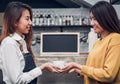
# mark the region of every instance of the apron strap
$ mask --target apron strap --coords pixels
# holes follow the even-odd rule
[[[16,42],[21,46],[19,47],[21,52],[22,52],[23,55],[24,53],[23,46],[20,42],[16,40]]]

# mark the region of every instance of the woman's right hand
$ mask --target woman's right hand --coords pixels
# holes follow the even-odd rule
[[[59,73],[60,73],[60,68],[56,67],[54,64],[50,63],[45,63],[41,65],[40,68],[42,70],[48,70],[52,72]]]

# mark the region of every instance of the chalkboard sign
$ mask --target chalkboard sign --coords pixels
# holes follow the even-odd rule
[[[75,55],[79,54],[79,33],[74,32],[76,33],[70,32],[72,33],[68,32],[64,32],[63,34],[63,32],[57,33],[59,32],[54,32],[52,33],[41,33],[41,48],[40,48],[41,50],[40,55],[49,55],[47,56],[52,55],[70,55],[77,54]]]

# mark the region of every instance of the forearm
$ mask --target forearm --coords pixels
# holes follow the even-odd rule
[[[103,82],[110,82],[114,80],[115,76],[113,75],[116,73],[111,73],[108,71],[104,69],[100,68],[96,68],[85,66],[83,66],[81,70],[81,74],[82,73],[87,76],[98,81]]]
[[[22,84],[20,83],[25,84],[26,84],[30,82],[36,78],[40,75],[42,75],[42,72],[39,67],[37,67],[32,70],[28,72],[26,72],[18,76],[18,78],[16,79],[17,80],[13,82],[16,84]]]

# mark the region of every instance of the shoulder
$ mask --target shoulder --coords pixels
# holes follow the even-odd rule
[[[120,45],[120,34],[116,33],[112,33],[109,38],[109,41],[111,45]]]
[[[12,44],[15,45],[16,43],[16,41],[12,38],[9,36],[5,38],[4,38],[1,44],[2,45]]]
[[[94,45],[97,44],[95,45],[103,44],[112,46],[115,45],[120,45],[120,34],[116,33],[112,33],[103,39],[102,40],[98,39],[95,43]]]
[[[116,33],[112,33],[110,37],[111,40],[115,41],[119,41],[120,39],[120,34]]]

